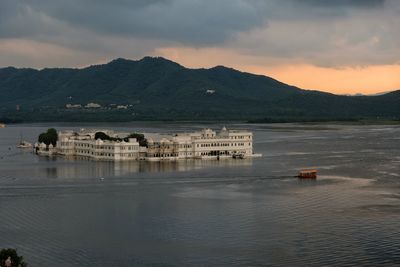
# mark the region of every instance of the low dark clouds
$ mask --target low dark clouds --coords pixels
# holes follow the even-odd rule
[[[321,14],[340,15],[338,11],[348,7],[377,7],[383,5],[384,0],[338,0],[334,1],[314,0],[271,0],[267,1],[257,0],[220,0],[216,1],[198,0],[118,0],[114,1],[100,0],[70,0],[66,1],[48,0],[1,0],[1,21],[3,26],[0,30],[0,36],[19,36],[23,37],[30,34],[38,34],[44,36],[48,34],[54,34],[56,24],[65,24],[78,29],[88,29],[94,32],[112,35],[165,40],[196,46],[212,45],[224,42],[237,32],[243,32],[266,25],[267,20],[281,17],[285,19],[308,18],[317,14],[307,10],[311,7],[317,7],[327,9]],[[306,11],[288,7],[290,2],[307,7]]]
[[[233,32],[244,31],[263,24],[265,19],[264,15],[251,1],[235,0],[221,0],[213,2],[198,0],[167,0],[135,1],[120,0],[116,1],[72,0],[65,1],[43,0],[20,1],[20,5],[27,7],[37,13],[77,28],[86,28],[95,32],[121,36],[168,40],[193,45],[206,45],[220,43],[227,39]]]
[[[385,0],[325,0],[327,1],[321,0],[290,0],[293,2],[300,4],[305,4],[311,6],[321,7],[332,8],[344,7],[365,8],[370,8],[383,7],[385,2]]]
[[[52,63],[61,65],[67,56],[69,65],[76,58],[77,65],[115,57],[140,57],[164,47],[176,47],[230,49],[242,54],[272,59],[276,62],[289,62],[295,59],[318,65],[333,66],[375,64],[390,64],[399,62],[400,30],[400,1],[394,0],[231,0],[111,0],[0,0],[0,49],[2,43],[19,42],[19,47],[28,46],[30,42],[36,45],[34,51],[40,55],[41,44],[59,47],[64,51],[65,57],[52,58]],[[12,63],[12,58],[23,58],[18,49],[6,55],[0,50],[0,61]],[[31,63],[42,66],[49,62],[39,56],[31,58]]]

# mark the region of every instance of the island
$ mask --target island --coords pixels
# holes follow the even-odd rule
[[[124,161],[135,160],[139,160],[156,161],[167,160],[171,161],[189,159],[216,159],[239,158],[239,159],[262,156],[253,152],[253,133],[247,130],[229,130],[224,127],[220,131],[216,131],[209,128],[193,132],[178,133],[170,135],[160,134],[149,134],[116,132],[112,130],[105,130],[83,129],[79,131],[68,130],[59,132],[55,135],[55,129],[49,129],[47,133],[44,133],[39,136],[39,141],[35,145],[35,152],[39,155],[51,156],[56,155],[68,157],[83,157],[98,160]]]

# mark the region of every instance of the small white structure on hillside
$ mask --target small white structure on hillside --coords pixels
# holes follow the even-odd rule
[[[101,105],[96,103],[90,102],[92,103],[88,103],[86,106],[85,104],[85,108],[101,108]]]
[[[69,109],[78,109],[82,108],[82,105],[80,104],[66,104],[66,108]]]

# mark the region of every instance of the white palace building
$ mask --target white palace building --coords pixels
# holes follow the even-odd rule
[[[138,142],[135,138],[124,139],[129,133],[118,133],[107,130],[82,130],[78,132],[70,131],[62,131],[58,133],[58,139],[56,147],[47,147],[43,144],[35,144],[38,154],[55,154],[67,156],[78,156],[91,158],[99,160],[112,160],[116,161],[137,160],[147,160],[151,161],[170,160],[193,159],[209,159],[238,158],[245,158],[259,156],[259,154],[253,154],[253,136],[252,132],[245,130],[228,130],[224,127],[221,131],[217,132],[210,129],[204,129],[200,131],[170,135],[166,135],[146,134],[147,146],[140,146]],[[117,141],[103,140],[99,139],[95,140],[95,134],[100,131],[114,138],[121,138]]]
[[[118,161],[139,159],[139,153],[140,149],[139,144],[135,138],[130,138],[126,141],[114,141],[95,139],[96,132],[102,132],[113,138],[123,138],[129,135],[128,133],[114,133],[113,131],[105,130],[98,131],[82,129],[80,132],[68,131],[62,131],[58,133],[58,139],[56,149],[56,154],[68,156],[79,156],[92,158],[102,160],[113,160]]]

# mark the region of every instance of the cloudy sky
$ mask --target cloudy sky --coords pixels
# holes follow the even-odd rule
[[[196,68],[224,65],[245,71],[267,75],[288,83],[307,89],[315,89],[337,93],[374,93],[400,89],[400,0],[173,0],[0,0],[0,67],[8,66],[41,68],[46,67],[81,67],[106,62],[119,57],[139,59],[146,55],[166,57],[188,67]]]

